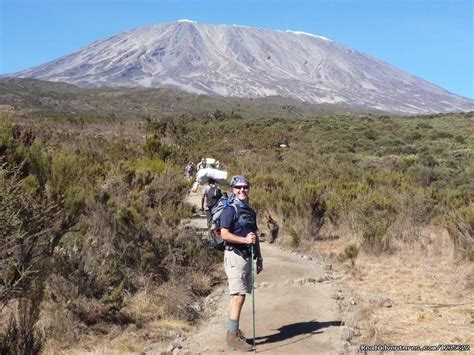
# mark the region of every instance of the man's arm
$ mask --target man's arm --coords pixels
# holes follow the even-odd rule
[[[255,243],[256,238],[257,239],[255,234],[254,233],[250,233],[245,237],[241,237],[234,234],[227,229],[222,227],[221,232],[221,236],[223,240],[231,243],[238,244],[250,244]]]

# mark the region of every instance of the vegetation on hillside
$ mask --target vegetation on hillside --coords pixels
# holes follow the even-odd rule
[[[146,324],[172,320],[179,329],[199,318],[195,302],[209,294],[216,277],[214,270],[216,256],[192,230],[178,228],[181,219],[192,216],[190,208],[182,202],[188,186],[179,166],[158,146],[143,148],[120,140],[99,143],[97,139],[87,142],[80,135],[63,145],[57,141],[44,139],[43,131],[14,123],[12,114],[2,113],[0,120],[0,228],[3,246],[0,255],[0,300],[3,310],[0,316],[0,353],[39,353],[48,341],[60,340],[66,346],[76,343],[87,335],[111,330],[113,325],[142,327]],[[161,327],[152,337],[159,340],[166,336],[167,327]],[[48,319],[41,319],[40,309],[49,309]],[[138,296],[147,298],[145,303],[137,307]]]
[[[7,105],[17,110],[28,111],[37,115],[48,115],[62,118],[67,117],[77,117],[126,118],[132,117],[142,119],[155,117],[159,115],[170,115],[174,116],[187,115],[197,118],[242,116],[249,118],[259,118],[264,116],[279,117],[305,117],[317,114],[368,113],[380,113],[380,111],[366,109],[361,107],[360,111],[342,104],[324,104],[314,105],[279,96],[255,99],[211,97],[162,88],[107,88],[83,89],[70,84],[44,81],[32,79],[8,78],[1,78],[0,83],[0,105]]]
[[[363,248],[377,253],[393,251],[399,241],[408,243],[416,241],[422,227],[432,223],[448,228],[460,253],[472,260],[474,217],[474,161],[473,152],[474,136],[473,113],[413,117],[375,117],[323,116],[299,120],[263,118],[256,120],[239,119],[222,121],[194,122],[187,125],[187,133],[182,139],[196,155],[215,155],[234,173],[245,173],[253,181],[252,201],[263,222],[270,217],[279,222],[282,234],[290,237],[289,244],[293,247],[310,244],[321,238],[320,229],[326,223],[345,228],[355,236]],[[290,148],[278,148],[280,143],[286,143]]]
[[[54,114],[2,111],[0,118],[0,226],[3,249],[0,253],[0,297],[3,307],[0,317],[0,350],[28,353],[25,349],[55,348],[54,341],[61,338],[63,346],[69,346],[87,338],[88,334],[106,334],[116,327],[133,326],[138,329],[154,324],[154,338],[162,339],[170,328],[184,328],[199,318],[199,298],[209,294],[216,280],[216,267],[220,255],[208,250],[206,243],[180,224],[181,219],[191,216],[192,210],[182,202],[189,186],[183,175],[185,163],[206,156],[217,158],[230,174],[246,174],[252,182],[251,199],[259,217],[259,225],[279,232],[276,241],[292,248],[309,249],[325,237],[324,228],[328,227],[351,236],[349,243],[336,253],[353,264],[361,249],[368,254],[392,253],[418,242],[422,227],[433,224],[448,229],[460,259],[474,261],[474,114],[469,113],[408,117],[361,115],[301,115],[296,119],[291,112],[277,117],[267,114],[241,115],[221,107],[209,107],[206,114],[193,114],[193,106],[184,114],[149,113],[145,104],[136,103],[139,114],[125,112],[122,118],[91,112],[75,114],[57,109]],[[77,98],[71,88],[70,98],[66,106],[68,110]]]

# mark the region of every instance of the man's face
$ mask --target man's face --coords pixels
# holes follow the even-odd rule
[[[240,185],[234,186],[233,190],[235,195],[239,200],[243,201],[247,201],[249,196],[249,187],[250,186],[241,184],[243,185],[238,184]]]

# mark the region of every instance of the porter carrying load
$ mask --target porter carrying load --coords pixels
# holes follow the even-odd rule
[[[214,180],[219,184],[227,184],[227,179],[228,173],[225,171],[220,170],[211,168],[205,168],[200,170],[199,170],[196,175],[196,181],[200,184],[202,185],[208,183],[209,179],[213,179]]]

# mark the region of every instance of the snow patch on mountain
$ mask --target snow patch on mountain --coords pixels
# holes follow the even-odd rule
[[[186,19],[181,19],[176,21],[179,23],[194,23],[194,24],[198,23],[197,21]]]
[[[321,39],[328,41],[332,41],[331,40],[325,37],[309,33],[305,32],[289,30],[286,30],[287,33],[293,33],[299,35],[304,35],[313,37]]]

